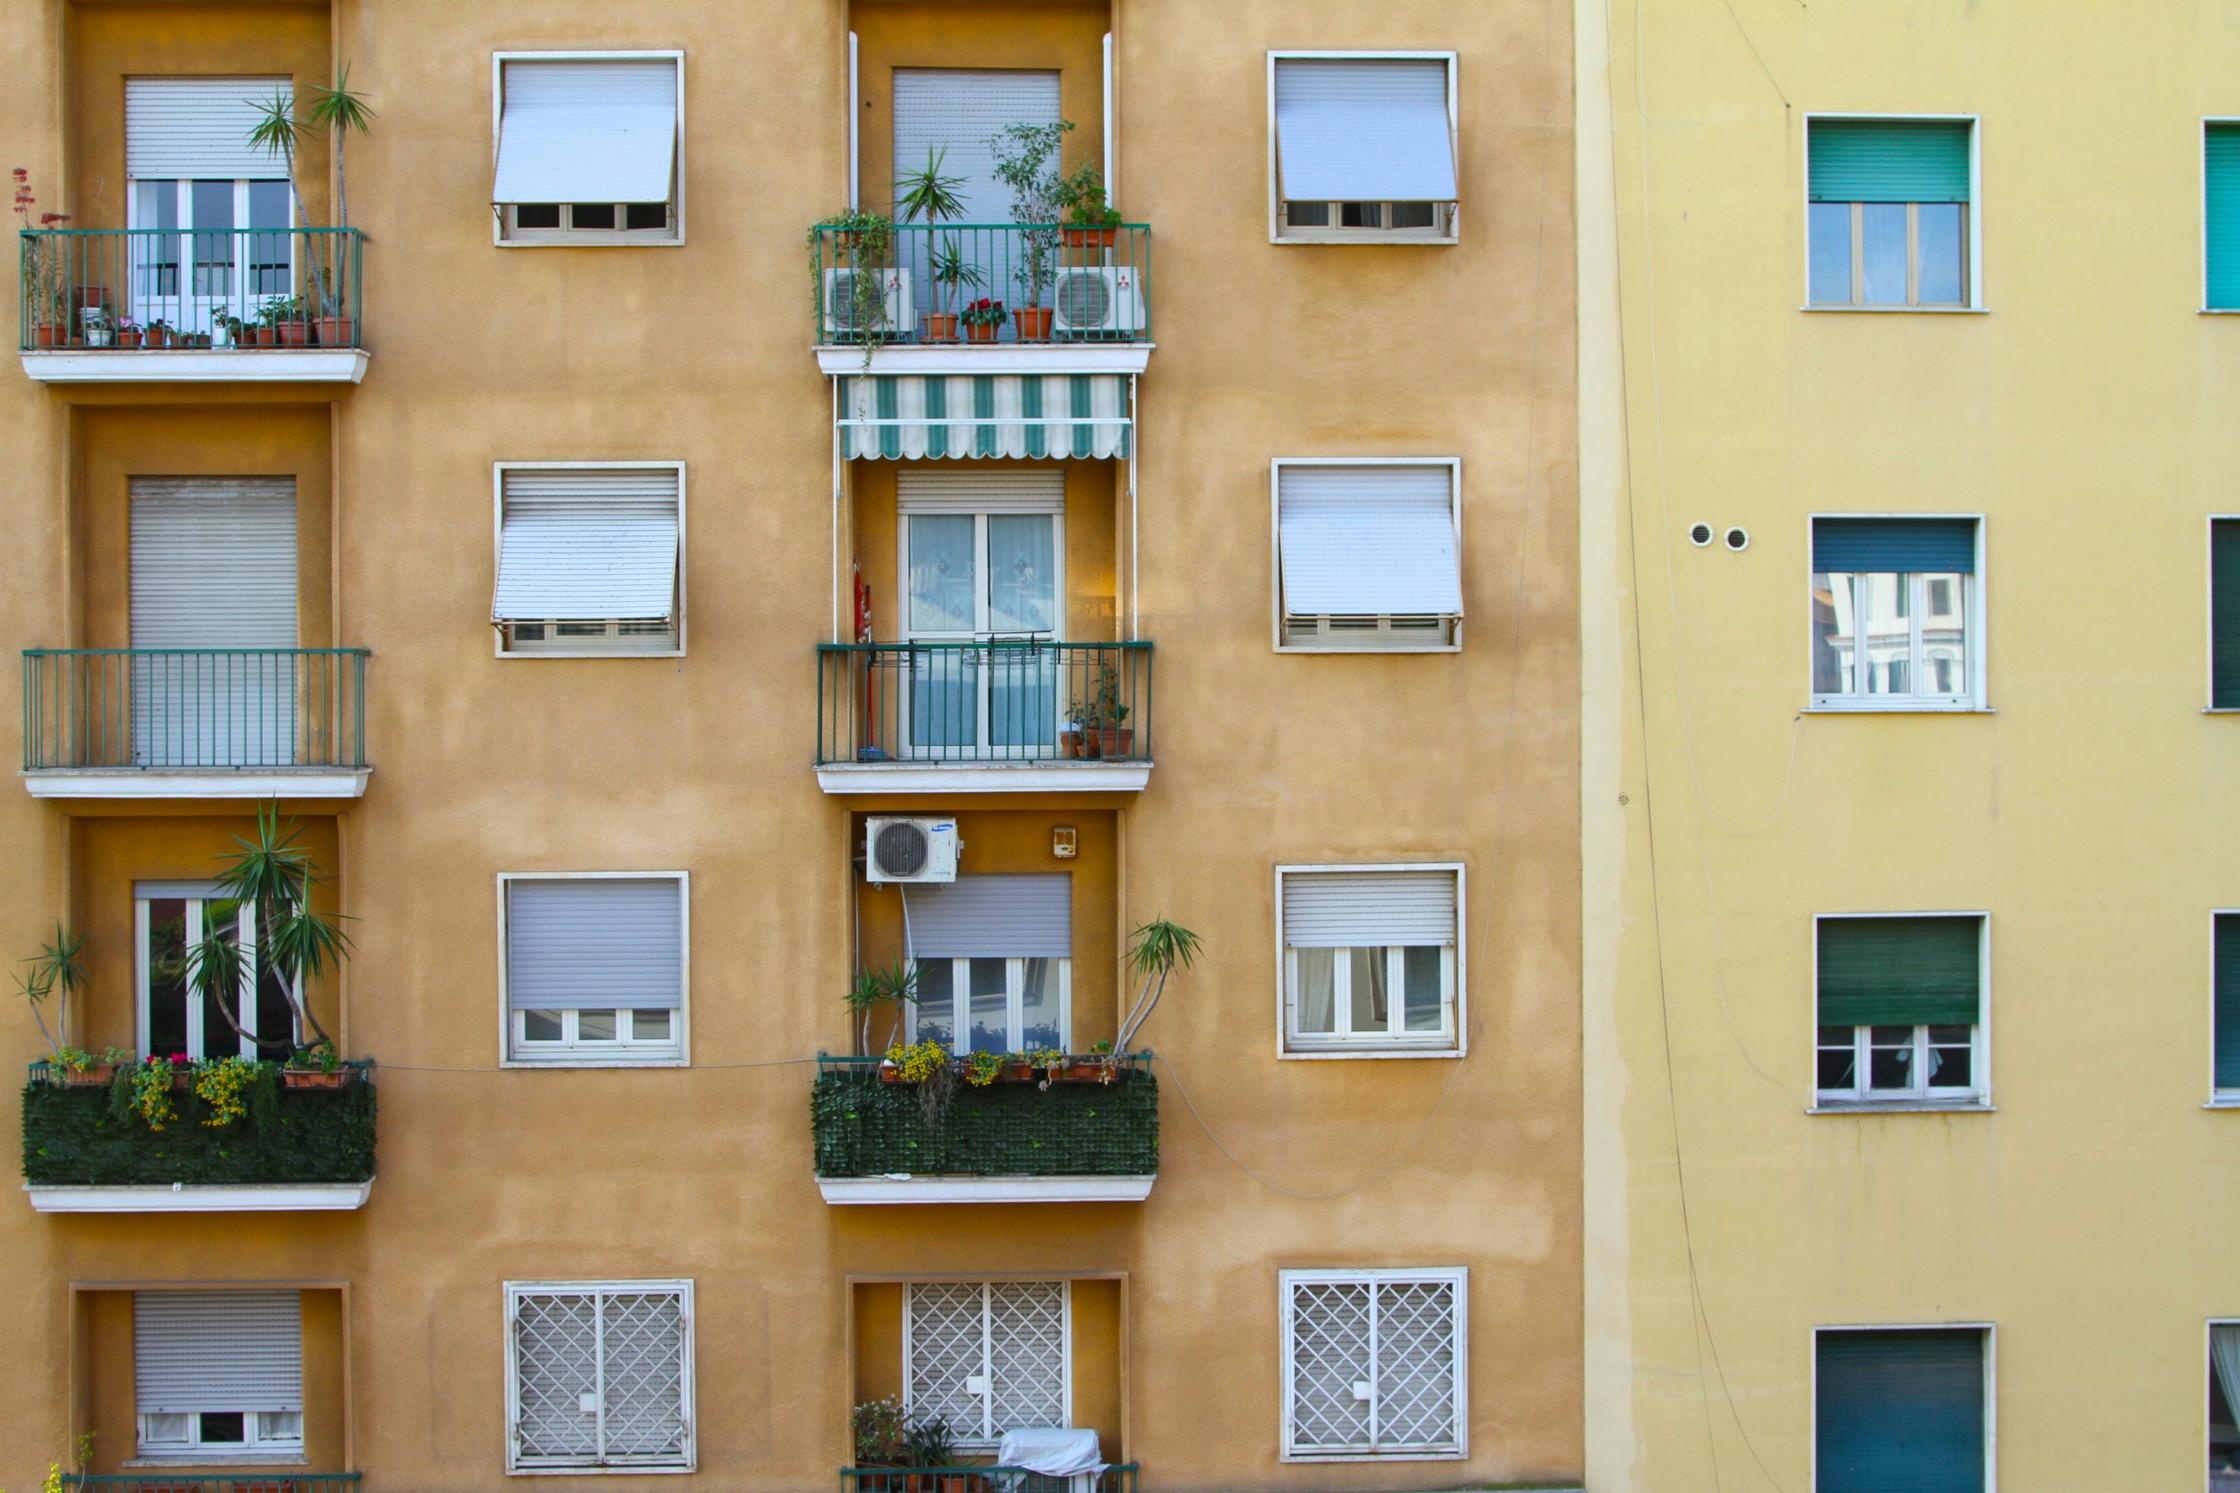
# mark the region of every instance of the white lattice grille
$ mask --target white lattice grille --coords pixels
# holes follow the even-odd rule
[[[912,1413],[941,1415],[966,1445],[992,1445],[1009,1429],[1067,1424],[1067,1289],[1063,1281],[914,1284],[908,1289],[905,1398]]]
[[[688,1294],[683,1286],[518,1288],[512,1291],[516,1463],[520,1465],[599,1465],[681,1466],[690,1464]]]
[[[522,1456],[538,1458],[594,1458],[599,1451],[597,1417],[582,1408],[583,1396],[596,1393],[597,1335],[595,1299],[587,1295],[523,1294],[516,1302],[515,1330],[518,1389],[518,1438]]]
[[[1460,1449],[1460,1276],[1426,1276],[1401,1272],[1364,1272],[1343,1277],[1317,1273],[1288,1281],[1288,1390],[1287,1451],[1303,1455],[1442,1452]]]
[[[682,1399],[683,1310],[680,1298],[673,1291],[608,1295],[602,1302],[606,1455],[613,1457],[678,1458],[684,1450],[684,1413]]]

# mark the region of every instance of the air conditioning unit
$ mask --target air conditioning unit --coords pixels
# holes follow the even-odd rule
[[[824,332],[847,335],[867,331],[909,331],[914,315],[911,274],[907,269],[866,269],[844,268],[824,270]],[[882,283],[880,294],[866,296],[860,306],[857,299],[858,277],[877,276]]]
[[[1138,333],[1145,326],[1143,303],[1138,284],[1138,272],[1134,266],[1064,267],[1054,273],[1053,326],[1058,333],[1087,334]]]
[[[867,880],[874,883],[946,883],[956,881],[960,843],[955,818],[898,818],[872,817],[867,820],[865,865]]]

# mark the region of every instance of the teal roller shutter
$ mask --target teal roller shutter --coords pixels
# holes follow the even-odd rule
[[[1813,568],[1819,572],[1892,572],[1972,574],[1975,568],[1976,521],[1969,519],[1897,518],[1889,519],[1818,519],[1813,524]]]
[[[1810,199],[1816,202],[1886,202],[1965,203],[1971,200],[1970,123],[1961,121],[1893,120],[1813,120],[1808,129]]]
[[[2212,704],[2218,708],[2240,708],[2240,521],[2218,521],[2212,525]]]
[[[2214,1082],[2218,1089],[2240,1089],[2240,915],[2220,915],[2216,920],[2214,947]]]
[[[1980,919],[1972,917],[1900,917],[1892,918],[1825,918],[1818,922],[1818,1024],[1827,1026],[1953,1024],[1973,1024],[1980,1018]]]
[[[1816,1493],[1983,1493],[1986,1475],[1984,1333],[1971,1329],[1822,1332],[1817,1338],[1815,1442]]]
[[[2206,126],[2204,145],[2205,198],[2204,203],[2207,269],[2206,304],[2213,309],[2240,309],[2240,125],[2217,123]]]

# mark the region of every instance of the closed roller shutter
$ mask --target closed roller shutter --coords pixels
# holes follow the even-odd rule
[[[990,142],[1007,124],[1048,125],[1060,121],[1060,75],[1057,71],[898,69],[893,74],[893,168],[896,175],[923,169],[931,152],[940,156],[942,174],[960,179],[956,192],[963,209],[959,223],[981,225],[1013,223],[1012,191],[995,177],[995,152]],[[1025,287],[1014,282],[1013,271],[1022,265],[1016,235],[1005,232],[977,233],[962,229],[941,235],[955,238],[985,284],[967,296],[985,295],[1014,304],[1025,304]],[[935,288],[928,268],[928,234],[902,231],[896,235],[897,264],[909,272],[915,311],[932,310]]]
[[[299,1293],[293,1291],[187,1292],[134,1292],[136,1410],[140,1415],[232,1411],[292,1412],[303,1409],[301,1307]]]
[[[1809,127],[1809,188],[1812,202],[1874,202],[1967,203],[1971,198],[1971,125],[1965,121],[1911,120],[1814,120]]]
[[[1055,468],[1033,470],[958,473],[904,470],[897,473],[897,508],[901,513],[1063,512],[1065,495],[1063,471]]]
[[[911,954],[921,958],[968,957],[1071,957],[1071,882],[1067,874],[993,874],[959,877],[954,883],[905,888]]]
[[[1441,59],[1277,59],[1275,72],[1277,143],[1281,195],[1287,200],[1453,202],[1458,198],[1456,165],[1448,108],[1448,64]]]
[[[1817,1339],[1815,1438],[1816,1493],[1983,1493],[1985,1486],[1985,1403],[1984,1334],[1976,1328],[1821,1332]]]
[[[2226,914],[2216,918],[2214,948],[2214,1084],[2220,1090],[2240,1089],[2240,915]]]
[[[1286,464],[1278,469],[1278,502],[1283,606],[1286,617],[1419,615],[1459,618],[1463,610],[1450,468],[1444,465],[1339,466]]]
[[[679,474],[674,468],[655,469],[515,469],[504,472],[498,580],[494,596],[494,622],[623,620],[674,623],[679,552]]]
[[[1975,567],[1977,522],[1972,519],[1922,518],[1854,519],[1821,519],[1813,523],[1813,569],[1825,573],[1889,572],[1973,574]]]
[[[1284,878],[1284,942],[1291,947],[1452,946],[1456,941],[1457,918],[1456,877],[1452,871],[1367,872],[1288,872]]]
[[[2240,520],[2221,520],[2212,524],[2212,704],[2218,708],[2240,708]]]
[[[134,179],[286,179],[286,158],[249,143],[248,135],[276,94],[292,101],[291,79],[275,77],[139,77],[126,79],[126,175]]]
[[[675,1009],[683,1000],[683,882],[673,877],[513,880],[507,886],[507,995],[511,1009],[618,1008]]]
[[[1981,1001],[1981,919],[1973,917],[1894,917],[1886,918],[1822,918],[1817,925],[1818,1024],[1828,1026],[1973,1024],[1979,1020]]]
[[[2207,307],[2223,310],[2240,309],[2240,124],[2208,123],[2204,143],[2205,220],[2207,267]]]
[[[571,202],[603,204],[668,202],[672,194],[677,136],[678,64],[673,60],[512,60],[503,64],[500,134],[492,200],[500,204]]]

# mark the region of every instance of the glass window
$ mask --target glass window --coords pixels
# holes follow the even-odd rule
[[[1841,304],[1853,299],[1853,263],[1850,203],[1811,203],[1809,214],[1810,298],[1816,304]]]
[[[910,1027],[916,1040],[939,1040],[953,1051],[1024,1052],[1035,1049],[1066,1049],[1070,1041],[1070,958],[977,957],[920,958],[916,963],[918,977]]]
[[[294,1007],[283,979],[276,970],[257,971],[255,955],[256,923],[251,906],[223,897],[157,897],[137,898],[143,941],[139,959],[141,1022],[148,1054],[162,1056],[185,1053],[192,1057],[269,1056],[296,1042]],[[239,972],[240,988],[230,992],[213,987],[197,977],[206,940],[228,947]],[[278,1046],[260,1049],[257,1037]]]
[[[2215,1323],[2210,1333],[2208,1460],[2211,1493],[2236,1493],[2240,1488],[2240,1323]]]
[[[1968,205],[1964,203],[1841,202],[1821,201],[1808,205],[1808,292],[1811,304],[1820,306],[1955,307],[1968,305]]]
[[[1903,699],[1957,704],[1971,698],[1969,618],[1974,576],[1963,573],[1816,572],[1812,578],[1812,688],[1818,704],[1887,703]]]

